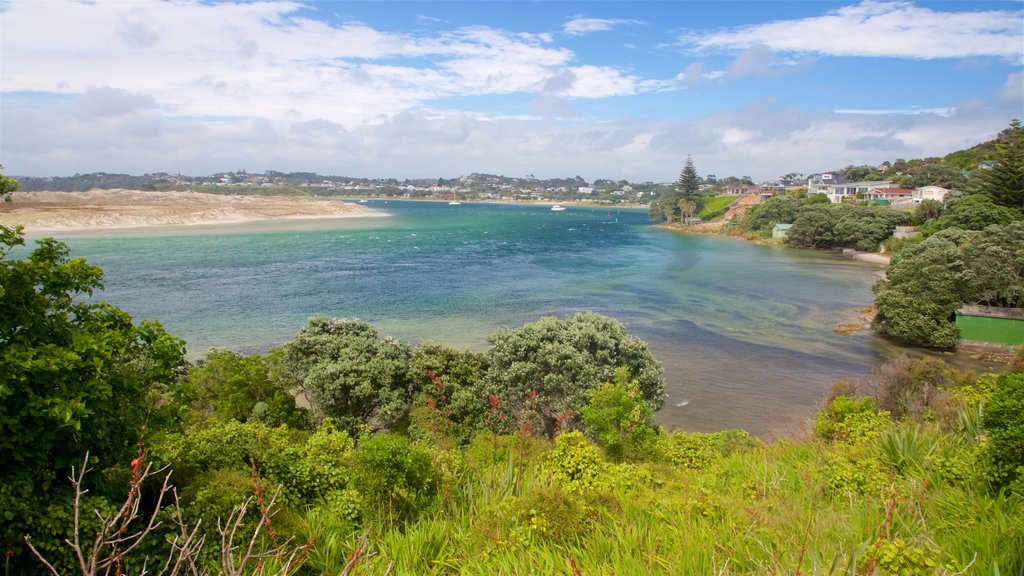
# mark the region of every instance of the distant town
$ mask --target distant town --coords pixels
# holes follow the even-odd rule
[[[315,173],[270,171],[251,173],[243,169],[204,176],[190,176],[160,172],[140,176],[99,172],[63,177],[19,177],[21,191],[82,191],[119,188],[149,191],[193,191],[226,194],[273,194],[341,197],[372,197],[418,199],[502,201],[546,201],[646,205],[656,198],[674,193],[676,182],[629,182],[625,180],[599,179],[589,182],[580,177],[539,179],[529,175],[518,177],[476,173],[456,178],[418,179],[362,178],[322,175]],[[984,161],[956,167],[947,158],[888,162],[875,166],[848,166],[842,169],[812,174],[790,173],[773,180],[756,183],[748,176],[719,178],[712,174],[701,177],[701,194],[709,196],[759,194],[765,197],[781,192],[805,190],[809,194],[825,193],[834,204],[853,197],[895,205],[931,198],[941,199],[945,191],[964,183],[971,170],[987,168]]]

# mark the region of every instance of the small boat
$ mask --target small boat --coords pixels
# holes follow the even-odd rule
[[[362,203],[366,203],[369,202],[365,199],[361,199],[357,202]]]
[[[453,206],[461,205],[461,202],[457,201],[452,201],[447,204]]]
[[[553,211],[564,211],[567,209],[566,208],[560,205],[555,205],[551,207],[552,212]]]

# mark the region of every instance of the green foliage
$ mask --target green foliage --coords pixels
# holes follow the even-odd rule
[[[701,180],[698,175],[695,168],[691,157],[688,156],[685,163],[679,178],[676,183],[676,200],[683,200],[696,203],[700,203],[700,190]]]
[[[831,208],[839,213],[832,234],[834,245],[853,248],[865,251],[876,251],[883,240],[889,238],[892,234],[896,225],[907,224],[908,217],[905,213],[885,207],[873,206],[841,205]]]
[[[876,562],[878,567],[884,574],[896,576],[933,576],[943,568],[941,551],[928,542],[920,546],[914,546],[898,538],[890,541],[884,541],[873,547],[870,558]]]
[[[351,482],[350,465],[355,444],[346,432],[337,430],[328,418],[313,435],[283,427],[271,428],[259,422],[240,423],[236,421],[198,423],[187,428],[182,434],[165,435],[154,449],[154,454],[174,469],[178,486],[189,488],[194,492],[202,489],[211,472],[229,470],[251,475],[253,466],[261,477],[283,485],[283,499],[294,505],[317,502],[333,492],[346,488]]]
[[[964,303],[973,303],[1014,308],[1024,307],[1024,221],[1019,220],[1004,226],[990,226],[977,235],[970,237],[962,244],[961,249],[966,269],[963,281],[968,288]]]
[[[466,350],[457,350],[434,342],[425,342],[414,350],[411,364],[416,388],[423,391],[417,400],[413,410],[411,435],[428,435],[437,440],[442,436],[452,439],[460,444],[467,444],[477,432],[485,428],[484,419],[487,412],[487,395],[482,386],[483,377],[486,372],[486,357],[482,354]]]
[[[947,208],[943,215],[927,226],[926,231],[932,233],[945,228],[959,228],[965,230],[983,230],[989,226],[994,225],[1004,226],[1023,217],[1020,212],[994,203],[990,197],[985,195],[969,195],[961,198],[953,197],[947,199]]]
[[[591,395],[602,383],[610,381],[619,367],[625,367],[638,382],[644,400],[654,409],[660,408],[664,401],[664,384],[660,365],[642,340],[628,334],[621,322],[593,313],[583,313],[564,320],[546,317],[517,329],[502,329],[488,337],[492,345],[486,353],[488,368],[483,382],[489,395],[499,400],[504,409],[515,415],[522,414],[528,401],[534,402],[541,425],[538,431],[551,436],[564,421],[578,423],[580,410],[586,405]],[[516,418],[506,419],[506,432],[516,424]]]
[[[406,439],[392,435],[374,435],[363,440],[356,455],[357,467],[355,485],[363,499],[363,511],[366,517],[389,526],[413,520],[417,515],[429,509],[437,494],[437,476],[433,468],[430,453],[410,445]]]
[[[0,199],[2,199],[3,203],[11,203],[11,194],[17,190],[19,185],[18,181],[8,177],[0,173]],[[1,165],[0,169],[2,169]]]
[[[996,140],[991,158],[994,164],[990,169],[977,170],[971,174],[970,188],[975,192],[986,195],[998,205],[1024,212],[1024,128],[1019,120],[1014,119],[1008,128],[1002,132]]]
[[[880,331],[902,340],[947,348],[955,347],[959,333],[953,322],[955,311],[964,304],[983,304],[1012,307],[1024,306],[1024,223],[1017,221],[1004,226],[990,226],[980,233],[946,228],[895,257],[888,268],[887,278],[875,284],[875,304],[879,311],[875,325]]]
[[[774,196],[747,211],[743,224],[744,228],[757,232],[763,232],[770,231],[775,224],[782,223],[794,223],[800,204],[799,200],[786,196]]]
[[[163,422],[174,409],[164,402],[184,367],[184,342],[165,333],[159,323],[146,321],[136,327],[128,314],[110,304],[84,299],[101,287],[102,271],[79,258],[70,258],[68,246],[49,238],[40,240],[27,259],[13,260],[6,258],[10,249],[25,242],[19,231],[2,228],[0,254],[0,462],[0,486],[35,486],[23,502],[0,501],[0,508],[23,511],[0,528],[0,548],[22,552],[22,535],[52,517],[51,501],[66,497],[68,469],[80,465],[87,450],[92,455],[92,465],[101,470],[131,461],[147,421]],[[120,488],[94,480],[94,495],[103,495]],[[18,496],[16,491],[4,493],[9,499]],[[59,536],[56,525],[47,533]]]
[[[869,384],[878,407],[889,412],[897,420],[907,419],[920,420],[934,416],[936,410],[944,409],[944,401],[947,397],[946,389],[962,376],[940,359],[926,358],[913,360],[904,356],[877,366],[874,370]]]
[[[269,362],[259,355],[245,356],[226,350],[212,350],[190,370],[186,381],[189,387],[194,409],[212,411],[218,418],[226,420],[233,419],[243,422],[254,420],[273,426],[284,424],[297,429],[308,427],[304,411],[296,407],[294,398],[282,383],[271,376]]]
[[[923,433],[920,425],[910,425],[897,428],[889,428],[882,433],[878,440],[878,445],[881,458],[890,468],[898,473],[923,473],[926,463],[935,449],[936,443]]]
[[[644,459],[651,453],[657,436],[653,411],[643,398],[638,381],[631,378],[627,370],[621,368],[616,371],[614,383],[605,383],[593,393],[589,402],[582,410],[582,419],[586,433],[602,447],[614,461],[632,461]]]
[[[998,488],[1009,486],[1016,492],[1024,494],[1024,417],[1024,374],[1003,374],[996,380],[996,388],[991,399],[984,407],[982,424],[988,435],[989,443],[989,451],[994,469],[994,485]]]
[[[908,217],[905,213],[885,207],[844,204],[840,205],[816,205],[801,206],[787,237],[787,242],[793,245],[815,247],[835,246],[848,247],[866,251],[876,251],[880,243],[891,236],[895,226],[907,222]]]
[[[888,487],[889,481],[888,474],[879,460],[870,456],[845,453],[829,453],[826,457],[826,461],[823,470],[824,482],[832,493],[845,499],[854,496],[883,497],[888,495]]]
[[[885,411],[880,412],[876,410],[874,400],[870,397],[838,396],[826,408],[818,413],[814,425],[816,435],[822,439],[853,444],[865,443],[878,437],[882,430],[889,424],[889,414]]]
[[[716,460],[737,452],[742,452],[756,447],[760,443],[743,430],[727,430],[714,433],[691,433],[675,430],[669,433],[658,435],[656,451],[658,460],[679,468],[698,470],[706,468]]]
[[[509,513],[511,524],[511,539],[526,547],[542,542],[548,542],[558,545],[575,544],[588,533],[596,520],[595,516],[583,500],[578,492],[564,490],[557,484],[549,488],[537,490],[511,503]]]
[[[595,489],[603,486],[602,475],[605,465],[596,447],[587,440],[580,431],[571,431],[559,435],[555,440],[555,446],[548,458],[548,463],[553,478],[565,490],[571,492],[581,492]]]
[[[960,279],[964,274],[965,265],[961,251],[953,244],[941,238],[931,238],[895,257],[888,268],[887,278],[874,284],[875,304],[879,311],[874,322],[877,330],[901,340],[924,343],[933,346],[947,348],[955,346],[958,340],[958,331],[953,319],[955,312],[966,299]]]
[[[334,418],[342,428],[354,432],[365,424],[374,430],[394,430],[406,416],[415,391],[414,377],[410,369],[411,351],[408,345],[389,337],[379,338],[375,329],[364,321],[313,317],[292,340],[283,346],[280,358],[283,373],[290,376],[291,381],[301,384],[315,405],[324,415]]]
[[[943,213],[945,208],[942,202],[934,199],[925,199],[920,202],[914,211],[914,219],[916,223],[923,224],[939,218]]]
[[[737,200],[738,196],[717,196],[704,199],[702,209],[696,216],[706,221],[714,219],[724,214],[730,205]]]

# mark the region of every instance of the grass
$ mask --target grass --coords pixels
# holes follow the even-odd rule
[[[723,210],[730,204],[738,198],[738,196],[717,196],[704,199],[702,209],[696,216],[705,220],[710,215]]]
[[[521,468],[504,462],[465,471],[463,493],[444,511],[439,509],[408,526],[370,532],[370,553],[353,574],[538,574],[591,575],[614,574],[992,574],[1018,574],[1024,567],[1024,504],[1020,498],[993,495],[960,482],[948,482],[928,470],[930,447],[966,441],[962,436],[896,426],[861,446],[811,439],[763,445],[717,456],[699,470],[651,462],[626,465],[603,462],[599,485],[584,490],[556,484],[547,468],[550,451],[532,455]],[[878,475],[858,488],[835,482],[833,462],[838,458],[854,462],[854,472]],[[522,486],[518,497],[510,487]]]

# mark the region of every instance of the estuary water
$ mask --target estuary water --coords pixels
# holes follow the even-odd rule
[[[663,365],[669,397],[658,418],[667,426],[705,432],[738,427],[768,437],[797,432],[836,379],[867,374],[873,365],[892,353],[889,346],[871,334],[836,335],[833,326],[856,318],[858,309],[872,302],[870,287],[879,269],[828,253],[759,246],[730,238],[676,234],[650,225],[645,211],[574,207],[555,213],[545,206],[474,203],[453,206],[437,202],[370,201],[369,205],[388,217],[292,221],[60,234],[75,254],[105,269],[105,291],[98,296],[128,311],[137,319],[158,319],[168,331],[185,339],[192,358],[215,346],[252,354],[287,342],[310,316],[321,314],[367,320],[381,331],[414,344],[428,339],[478,351],[487,348],[486,336],[501,326],[515,327],[543,316],[563,316],[590,310],[616,318],[647,343]]]

